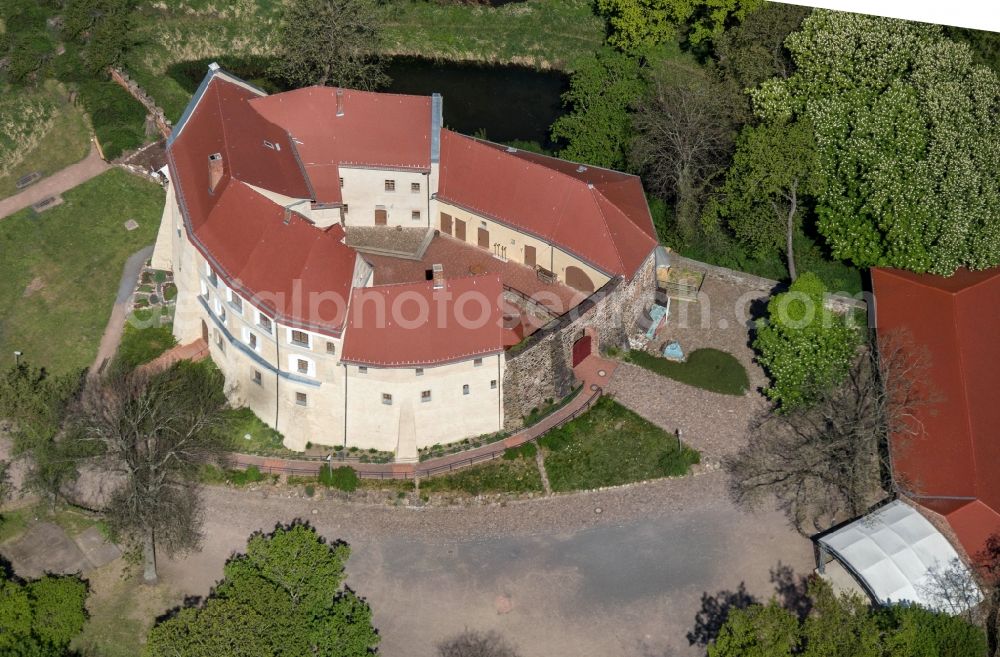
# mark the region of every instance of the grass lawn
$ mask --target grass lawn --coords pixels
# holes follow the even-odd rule
[[[225,431],[232,436],[232,450],[243,453],[294,458],[303,456],[300,452],[291,451],[282,445],[283,436],[260,420],[250,409],[244,408],[227,410],[226,415],[227,426]]]
[[[10,161],[5,167],[0,167],[0,172],[7,171],[6,175],[0,175],[0,199],[17,193],[16,182],[23,175],[37,171],[45,175],[49,175],[82,159],[87,155],[90,147],[90,131],[83,111],[68,102],[65,87],[49,79],[38,93],[48,98],[54,105],[54,114],[49,121],[36,122],[33,130],[23,135],[16,152],[12,151],[8,153]],[[3,120],[14,118],[4,115]],[[1,156],[0,161],[9,159]]]
[[[164,202],[164,190],[158,186],[116,168],[62,195],[66,203],[38,215],[27,209],[0,221],[0,340],[0,362],[6,367],[13,351],[20,350],[32,364],[63,372],[89,366],[94,358],[113,305],[124,264],[130,255],[154,241]],[[137,230],[129,232],[122,225],[132,217],[140,224]]]
[[[176,340],[169,325],[163,326],[152,326],[144,328],[136,328],[132,323],[127,323],[124,332],[116,357],[121,363],[129,368],[133,368],[153,360],[176,345]]]
[[[545,464],[550,483],[554,492],[589,489],[669,476],[685,475],[690,465],[699,462],[698,452],[684,445],[678,451],[677,438],[622,406],[609,397],[602,397],[587,413],[542,437],[538,443],[546,450]]]
[[[745,368],[735,357],[725,352],[708,348],[692,351],[683,363],[676,362],[640,351],[630,351],[625,356],[626,360],[646,369],[688,385],[723,394],[739,396],[745,394],[749,388],[749,379]]]
[[[420,487],[421,493],[458,492],[474,495],[493,493],[502,493],[539,492],[543,490],[541,477],[534,459],[526,453],[517,452],[512,458],[503,458],[473,467],[421,480]]]

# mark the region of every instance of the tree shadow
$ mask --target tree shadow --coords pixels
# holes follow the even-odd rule
[[[777,599],[783,608],[795,614],[800,620],[805,620],[812,608],[812,601],[808,594],[808,588],[811,576],[807,575],[796,575],[792,567],[780,563],[770,570],[770,581],[774,586]]]
[[[695,616],[695,624],[693,629],[686,634],[690,645],[707,646],[716,639],[722,627],[727,620],[731,610],[742,609],[759,602],[756,598],[748,593],[744,582],[741,582],[735,591],[720,591],[713,595],[703,593],[701,599],[701,607]]]

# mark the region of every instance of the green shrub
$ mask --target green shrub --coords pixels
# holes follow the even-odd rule
[[[515,460],[519,458],[534,459],[537,453],[537,447],[535,443],[531,441],[528,441],[517,447],[513,447],[505,450],[503,458],[507,460]]]
[[[248,484],[255,483],[265,480],[267,477],[261,472],[257,466],[252,465],[243,470],[234,470],[229,472],[227,477],[229,482],[237,486],[243,486]]]
[[[176,341],[169,326],[156,326],[139,329],[127,323],[116,357],[120,363],[129,368],[133,368],[153,360],[176,345]]]
[[[319,482],[323,485],[347,492],[352,492],[356,490],[358,485],[358,476],[354,469],[347,466],[342,466],[337,468],[331,469],[328,464],[324,464],[321,468],[319,474]]]
[[[176,285],[172,283],[170,283],[165,286],[163,292],[165,301],[173,301],[177,296],[178,291]]]
[[[110,160],[119,157],[123,152],[137,148],[146,141],[145,128],[146,109],[122,88],[110,80],[100,79],[87,79],[79,83],[80,98],[91,119],[93,126],[106,158]]]

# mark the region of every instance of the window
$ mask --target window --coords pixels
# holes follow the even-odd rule
[[[385,405],[392,405],[392,395],[387,393],[383,393],[382,396],[382,403]]]
[[[204,281],[200,281],[201,295],[206,301],[209,299],[209,295],[207,283]]]
[[[463,387],[463,395],[469,395],[470,393],[470,388],[469,384],[464,384]]]
[[[290,342],[295,345],[308,348],[310,346],[309,335],[303,331],[297,330],[290,330]]]
[[[343,214],[347,214],[349,210],[348,204],[346,203],[345,202],[342,206],[342,210]]]
[[[308,402],[308,397],[306,393],[296,392],[295,400],[297,405],[303,406],[307,406]]]
[[[216,328],[214,332],[217,346],[224,354],[225,350],[225,345],[222,333]]]
[[[272,332],[272,322],[270,318],[262,314],[258,313],[258,326],[263,330],[269,334]]]
[[[411,183],[411,192],[415,193],[419,193],[420,192],[420,188],[421,186],[419,182],[413,182],[415,183]]]
[[[307,360],[301,359],[297,359],[297,369],[298,373],[303,374],[309,374],[309,364]]]
[[[263,145],[268,148],[273,150],[280,151],[280,145],[275,143],[273,143],[267,140],[263,140]]]
[[[339,185],[341,189],[344,187],[344,179],[345,178],[341,177],[339,179]]]
[[[385,191],[390,192],[395,192],[395,180],[386,179],[384,182],[384,187]]]
[[[357,371],[361,374],[365,374],[369,371],[368,370],[367,366],[359,366]]]
[[[415,375],[418,376],[423,376],[424,372],[424,368],[416,368],[415,371]]]
[[[258,370],[254,370],[253,373],[253,382],[259,385],[262,385],[262,373]]]
[[[326,341],[326,351],[328,355],[336,355],[336,344],[332,341]]]
[[[477,367],[482,366],[483,362],[483,358],[477,358],[475,359],[474,360],[474,367]]]
[[[481,221],[480,223],[480,227],[485,229],[486,227],[487,229],[487,222],[485,221]]]
[[[411,212],[411,219],[415,221],[419,221],[421,218],[421,213],[419,210],[415,210]]]
[[[490,388],[492,389],[496,389],[497,387],[497,380],[491,380],[490,384]]]
[[[431,390],[425,390],[421,392],[421,402],[430,402],[432,397],[431,396]]]
[[[242,298],[235,293],[231,290],[229,292],[229,303],[238,313],[242,315],[243,311],[243,303]]]
[[[258,342],[257,335],[253,333],[249,333],[248,338],[248,343],[251,349],[256,351],[258,348]]]

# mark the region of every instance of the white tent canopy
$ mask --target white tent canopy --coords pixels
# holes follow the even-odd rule
[[[956,613],[965,611],[935,592],[935,574],[947,569],[960,569],[968,579],[969,586],[973,586],[971,575],[948,540],[923,516],[911,506],[898,499],[875,511],[817,539],[821,550],[834,556],[849,570],[880,604],[915,603],[932,610]],[[973,598],[978,598],[978,591],[974,589]]]

